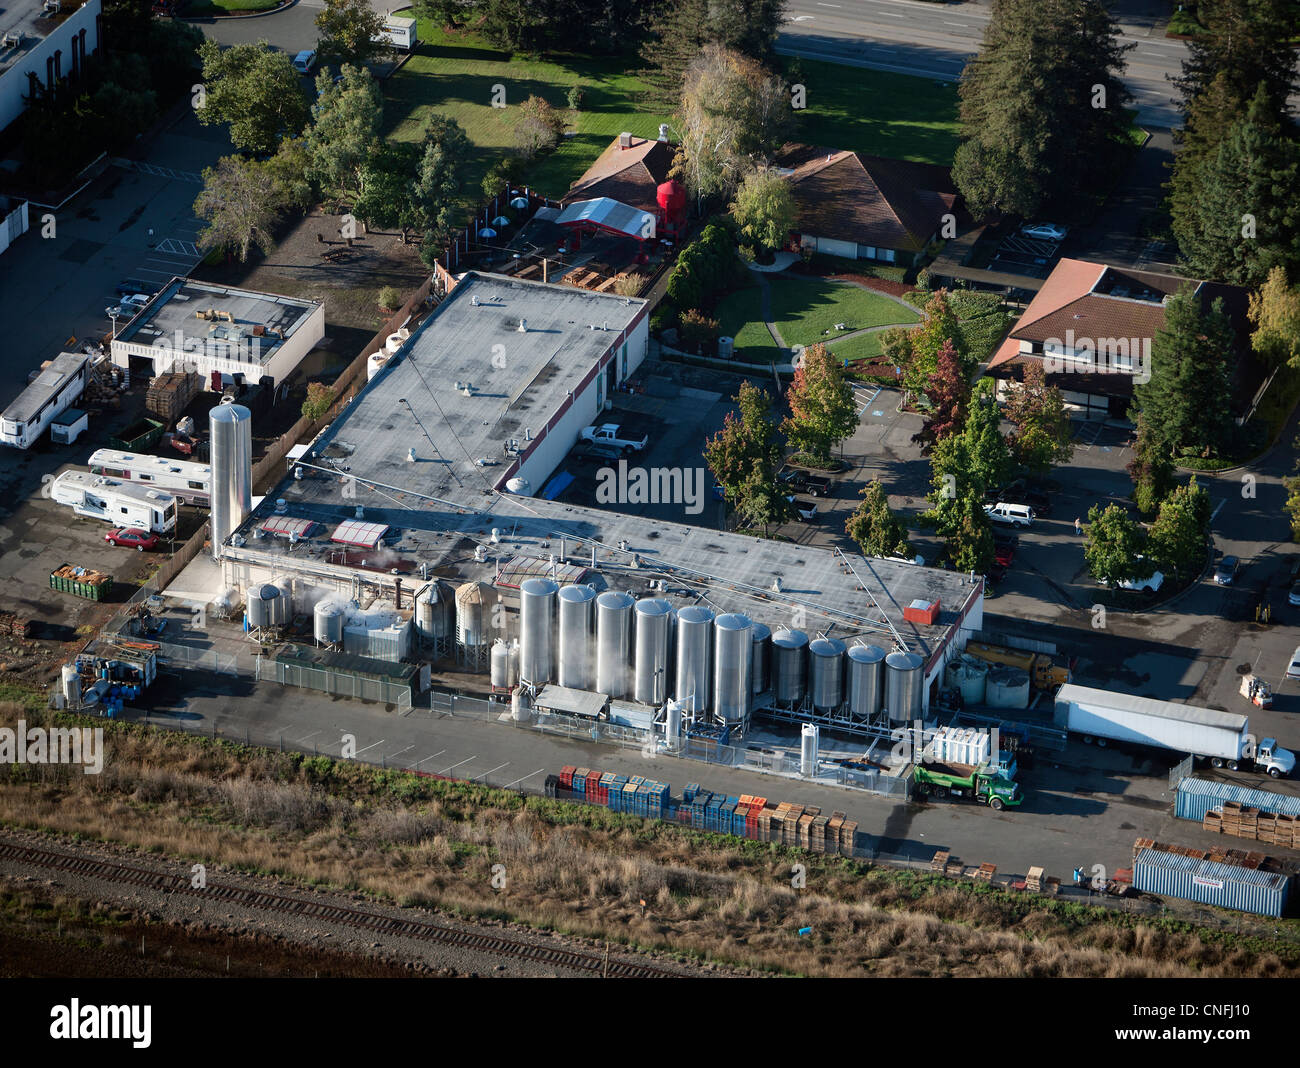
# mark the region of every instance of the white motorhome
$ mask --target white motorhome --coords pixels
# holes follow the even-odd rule
[[[169,458],[100,448],[90,455],[88,463],[92,473],[164,490],[172,494],[179,503],[209,507],[211,495],[211,467],[191,461],[173,460]]]
[[[26,389],[0,414],[0,442],[21,449],[29,448],[57,416],[73,405],[80,397],[88,380],[91,357],[84,353],[61,353],[45,367],[35,373]]]
[[[177,501],[170,493],[82,471],[66,471],[51,482],[50,496],[56,503],[71,507],[77,515],[103,520],[118,526],[142,529],[166,535],[176,529]]]

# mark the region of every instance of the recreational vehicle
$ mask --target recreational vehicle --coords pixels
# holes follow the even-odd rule
[[[0,414],[0,442],[21,449],[29,448],[58,415],[73,405],[80,397],[88,380],[90,357],[82,353],[60,353],[45,367],[37,372],[25,390]]]
[[[57,503],[71,507],[76,514],[105,521],[117,526],[137,528],[166,535],[175,529],[177,517],[177,500],[168,492],[81,471],[67,471],[55,478],[51,484],[50,497]]]
[[[164,490],[173,495],[179,503],[206,507],[210,505],[211,485],[211,468],[203,464],[111,449],[98,449],[89,457],[91,473]]]

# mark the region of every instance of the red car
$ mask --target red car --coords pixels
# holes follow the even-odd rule
[[[158,537],[154,534],[138,528],[114,528],[105,535],[105,540],[109,543],[142,551],[155,549],[159,543]]]
[[[1009,568],[1014,561],[1015,551],[1011,546],[1001,545],[995,546],[995,562],[1005,568]]]

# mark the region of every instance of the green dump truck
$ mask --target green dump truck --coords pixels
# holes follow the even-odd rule
[[[938,797],[952,796],[988,805],[995,810],[1018,806],[1024,801],[1019,785],[1003,775],[1001,768],[988,764],[976,766],[962,764],[925,762],[914,765],[913,780],[917,794],[922,797],[932,795]]]

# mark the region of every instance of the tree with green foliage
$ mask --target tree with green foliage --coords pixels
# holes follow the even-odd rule
[[[739,411],[726,413],[723,427],[705,443],[704,454],[706,464],[723,491],[725,497],[748,522],[766,529],[769,524],[783,522],[792,512],[776,474],[781,458],[781,450],[772,416],[773,403],[771,395],[745,379],[734,399]]]
[[[283,140],[276,153],[263,165],[272,178],[280,192],[282,202],[286,209],[305,213],[310,210],[316,200],[316,194],[312,183],[307,176],[311,164],[306,141],[303,137]]]
[[[1001,431],[1001,413],[997,402],[994,381],[986,378],[977,383],[971,395],[969,413],[962,434],[968,440],[969,475],[979,487],[981,499],[988,490],[997,488],[1005,482],[1010,468],[1011,460],[1007,442]]]
[[[520,116],[515,127],[515,140],[522,159],[528,161],[555,148],[563,137],[566,123],[563,114],[542,97],[530,94],[519,106]]]
[[[379,134],[383,117],[383,98],[380,86],[363,66],[343,65],[340,81],[336,81],[329,70],[322,71],[316,79],[317,101],[312,108],[313,120],[306,133],[306,149],[309,161],[307,175],[323,192],[340,198],[359,193],[363,168],[379,149]]]
[[[316,421],[322,418],[327,414],[335,399],[335,393],[333,387],[320,382],[312,382],[308,385],[306,398],[301,407],[301,414],[309,420]]]
[[[872,480],[859,492],[863,499],[855,512],[846,520],[845,531],[858,545],[864,556],[888,557],[896,553],[911,555],[911,549],[906,527],[901,520],[890,508],[886,492],[879,480]]]
[[[1293,468],[1298,474],[1283,479],[1283,483],[1288,495],[1284,505],[1284,509],[1290,519],[1292,542],[1300,542],[1300,460],[1297,460]],[[1300,435],[1292,443],[1292,452],[1300,451]]]
[[[1276,119],[1262,84],[1243,115],[1230,126],[1225,136],[1197,163],[1180,153],[1171,185],[1170,207],[1173,231],[1184,263],[1194,276],[1246,286],[1262,285],[1272,267],[1300,264],[1300,209],[1293,192],[1300,183],[1300,148],[1292,121]]]
[[[200,48],[204,93],[195,114],[203,125],[229,125],[231,141],[238,150],[255,155],[272,155],[283,138],[297,136],[304,130],[309,118],[309,111],[290,57],[284,53],[272,50],[265,40],[252,44],[238,44],[222,50],[214,41],[205,40]]]
[[[741,233],[749,242],[762,249],[775,250],[784,246],[795,223],[797,211],[789,182],[776,171],[769,169],[758,169],[749,173],[742,182],[731,205],[731,213]]]
[[[319,34],[318,50],[322,56],[340,63],[361,66],[379,56],[387,46],[382,38],[385,16],[376,11],[367,0],[325,0],[325,7],[316,13],[315,24]]]
[[[667,297],[677,309],[710,309],[719,297],[730,288],[744,270],[739,261],[734,240],[726,228],[717,222],[710,222],[700,233],[698,237],[680,252],[669,274],[666,289]]]
[[[1047,385],[1045,369],[1040,361],[1030,361],[1024,365],[1022,382],[1011,382],[1005,404],[1005,414],[1013,428],[1008,438],[1008,445],[1012,459],[1027,475],[1039,477],[1046,475],[1053,465],[1070,461],[1074,450],[1071,425],[1061,389]]]
[[[1199,572],[1206,560],[1211,512],[1209,492],[1197,485],[1196,477],[1192,477],[1187,485],[1176,487],[1163,501],[1147,536],[1147,554],[1157,568],[1180,579],[1189,578]]]
[[[945,539],[949,557],[958,569],[985,572],[990,565],[993,551],[991,524],[983,507],[986,493],[1004,482],[1010,460],[1006,443],[1000,431],[1000,417],[992,380],[984,379],[977,384],[971,395],[968,414],[963,431],[940,438],[931,450],[932,486],[929,498],[933,505],[929,515],[938,534]]]
[[[718,45],[707,45],[686,70],[677,119],[682,141],[673,169],[682,179],[691,195],[700,201],[712,195],[729,195],[754,166],[768,163],[776,149],[786,140],[792,113],[787,87],[781,79],[752,58]]]
[[[236,254],[241,262],[246,261],[254,246],[266,254],[274,247],[273,228],[284,216],[287,198],[272,169],[265,165],[234,154],[220,159],[216,167],[206,168],[203,173],[204,188],[194,203],[194,213],[207,224],[197,243],[204,249],[220,248]]]
[[[1118,23],[1097,0],[994,0],[979,54],[966,65],[960,85],[961,143],[954,158],[953,179],[971,212],[979,218],[995,211],[1029,217],[1045,213],[1078,216],[1108,188],[1124,151],[1128,117],[1124,108],[1132,98],[1122,81],[1126,46],[1120,44]]]
[[[983,507],[983,499],[970,494],[964,494],[955,501],[951,514],[952,520],[945,533],[948,556],[955,570],[985,574],[993,564],[995,555],[995,544],[991,522]]]
[[[1250,295],[1248,315],[1254,330],[1251,336],[1252,350],[1270,367],[1288,366],[1293,369],[1300,368],[1300,286],[1292,287],[1288,282],[1286,269],[1279,266],[1272,269],[1258,292]]]
[[[1111,504],[1103,510],[1100,505],[1093,505],[1088,512],[1088,520],[1084,530],[1084,556],[1090,575],[1096,580],[1111,586],[1130,579],[1142,580],[1150,577],[1156,569],[1152,561],[1146,557],[1146,533],[1121,505]]]
[[[1136,410],[1130,414],[1136,425],[1136,439],[1133,459],[1125,467],[1135,487],[1131,496],[1141,514],[1146,517],[1153,517],[1158,511],[1160,504],[1175,486],[1175,466],[1170,457],[1169,448],[1158,433],[1154,432],[1140,411]]]
[[[965,339],[957,316],[952,307],[949,290],[941,289],[934,292],[925,305],[925,319],[919,328],[901,328],[908,342],[904,366],[904,386],[914,394],[924,394],[938,366],[938,355],[945,345],[951,345],[958,358],[960,371],[968,380],[973,369],[967,365]]]
[[[481,190],[484,200],[490,200],[495,197],[504,197],[503,204],[510,199],[510,190],[521,183],[524,167],[522,159],[515,155],[508,155],[497,161],[489,168],[482,181]]]
[[[436,28],[461,29],[476,12],[476,4],[469,0],[414,0],[411,11],[417,19],[430,21]]]
[[[415,186],[415,200],[421,215],[420,227],[437,243],[444,242],[458,218],[460,198],[466,169],[473,147],[468,135],[455,119],[436,113],[430,117],[425,134]]]
[[[1165,322],[1152,340],[1150,380],[1135,386],[1135,398],[1147,426],[1173,456],[1191,454],[1210,457],[1227,447],[1233,426],[1230,409],[1234,333],[1221,297],[1215,300],[1208,311],[1202,309],[1200,299],[1189,286],[1165,301]]]
[[[787,396],[790,414],[781,426],[790,444],[798,451],[808,456],[814,465],[825,468],[832,464],[830,450],[854,433],[858,424],[858,414],[851,384],[845,379],[841,363],[821,344],[815,344],[803,351],[801,363],[795,371]]]
[[[368,155],[361,169],[359,180],[359,192],[354,202],[353,213],[370,228],[396,228],[400,230],[402,243],[406,244],[411,230],[420,231],[424,226],[424,216],[417,199],[416,175],[420,160],[419,146],[409,143],[383,143]]]
[[[921,445],[923,455],[929,455],[935,444],[949,435],[961,432],[965,424],[971,396],[970,383],[962,368],[960,358],[952,342],[948,339],[938,353],[935,371],[931,374],[924,393],[929,404],[929,413],[921,429],[911,440]]]
[[[648,68],[640,73],[641,80],[647,85],[645,105],[652,111],[674,106],[678,103],[686,70],[708,44],[718,45],[766,64],[773,63],[775,41],[785,19],[785,0],[675,0],[658,6],[641,52]]]

